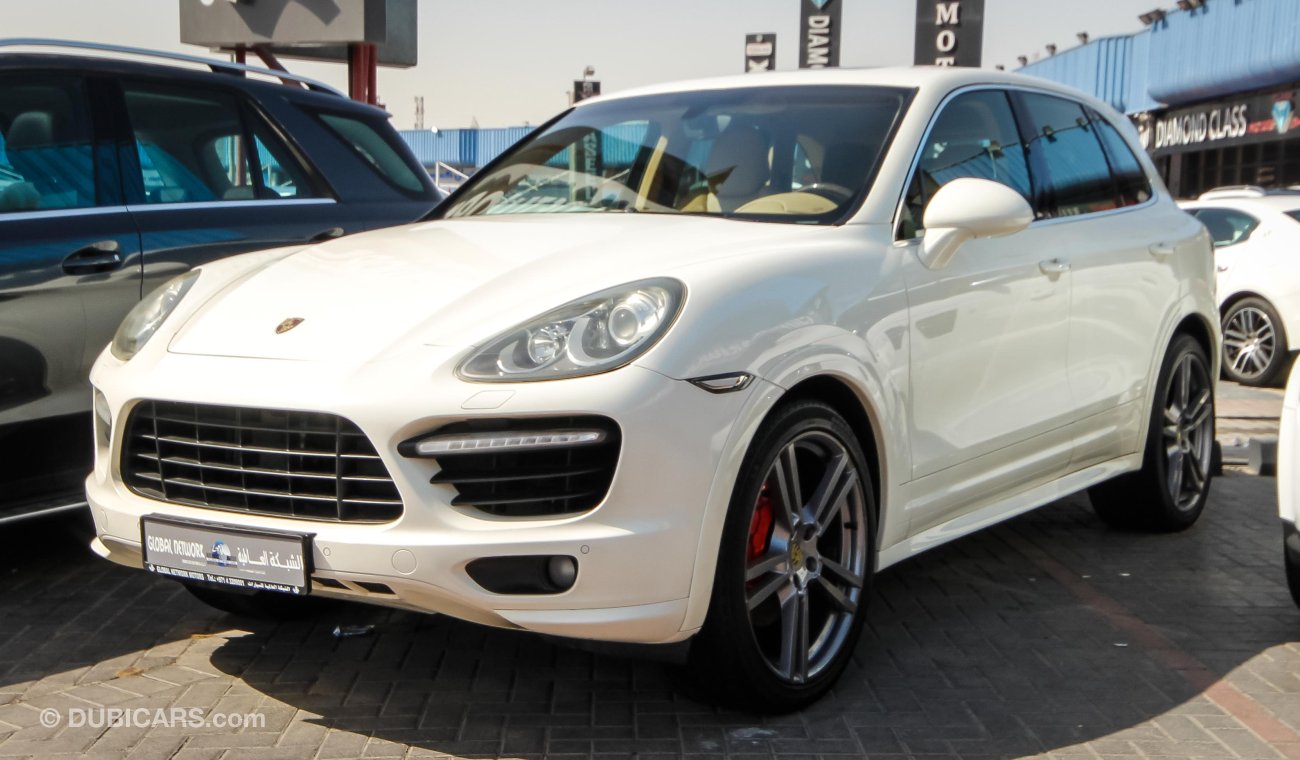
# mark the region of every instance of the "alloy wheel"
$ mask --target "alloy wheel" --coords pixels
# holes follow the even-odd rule
[[[836,437],[823,431],[810,431],[793,439],[780,450],[764,479],[753,509],[746,548],[745,596],[751,630],[765,663],[786,683],[803,685],[834,662],[849,639],[854,618],[861,604],[868,557],[868,527],[863,483],[852,456]]]
[[[1254,306],[1244,306],[1233,313],[1224,326],[1223,342],[1225,359],[1234,372],[1241,377],[1249,379],[1257,378],[1264,373],[1271,364],[1277,348],[1276,331],[1269,315]]]
[[[1179,510],[1190,509],[1195,505],[1206,487],[1209,477],[1214,436],[1213,393],[1207,370],[1198,355],[1184,354],[1170,375],[1166,392],[1163,430],[1163,441],[1166,454],[1166,487],[1173,502]]]

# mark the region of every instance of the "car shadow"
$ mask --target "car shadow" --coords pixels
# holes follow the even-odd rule
[[[239,627],[249,633],[221,638],[209,656],[214,671],[301,712],[298,720],[339,731],[460,756],[539,755],[545,753],[775,753],[1022,756],[1112,736],[1150,737],[1150,721],[1188,720],[1188,716],[1224,714],[1206,698],[1206,681],[1248,670],[1242,688],[1247,695],[1262,653],[1300,640],[1300,618],[1283,585],[1271,479],[1235,477],[1219,484],[1199,525],[1178,535],[1147,535],[1109,530],[1094,517],[1084,497],[1073,497],[893,567],[875,579],[866,628],[848,669],[828,697],[791,716],[758,716],[719,709],[685,695],[671,668],[660,663],[585,651],[529,634],[481,627],[448,618],[344,604],[311,621],[261,625],[206,609],[173,583],[109,565],[79,549],[47,545],[59,531],[47,525],[19,540],[9,531],[0,542],[6,583],[0,610],[0,686],[84,668],[162,643]],[[338,625],[363,634],[336,637]]]

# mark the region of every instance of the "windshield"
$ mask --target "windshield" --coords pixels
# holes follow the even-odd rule
[[[528,137],[470,180],[437,215],[446,218],[501,214],[632,212],[686,214],[823,224],[838,222],[865,192],[910,93],[902,89],[859,86],[746,87],[728,91],[685,92],[597,102],[573,110]]]

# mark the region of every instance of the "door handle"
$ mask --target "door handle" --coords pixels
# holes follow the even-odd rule
[[[336,227],[329,228],[318,233],[310,238],[310,242],[322,242],[341,237],[345,234],[345,230],[341,227]]]
[[[1038,265],[1041,272],[1048,275],[1055,275],[1070,271],[1070,265],[1068,261],[1058,258],[1040,261]]]
[[[1176,248],[1174,244],[1160,242],[1150,245],[1148,250],[1155,257],[1162,259],[1175,252]]]
[[[65,273],[75,275],[100,273],[115,270],[123,264],[119,243],[114,240],[106,240],[97,242],[77,250],[65,258],[62,263],[62,268]]]
[[[1217,264],[1216,267],[1216,271],[1221,273],[1228,271],[1230,267],[1225,264]]]

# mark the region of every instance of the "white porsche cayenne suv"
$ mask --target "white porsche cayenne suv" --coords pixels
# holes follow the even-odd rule
[[[580,639],[647,644],[689,642],[689,669],[722,700],[764,710],[792,710],[826,691],[853,654],[873,573],[932,547],[1086,488],[1106,522],[1171,531],[1193,524],[1209,486],[1218,337],[1210,238],[1167,194],[1125,120],[1102,103],[1043,81],[983,71],[907,69],[777,73],[656,87],[585,102],[544,125],[466,183],[427,222],[312,246],[228,258],[178,276],[132,312],[93,370],[99,451],[88,485],[100,556],[177,579],[214,606],[243,613],[288,614],[308,594],[452,615],[469,621]]]

